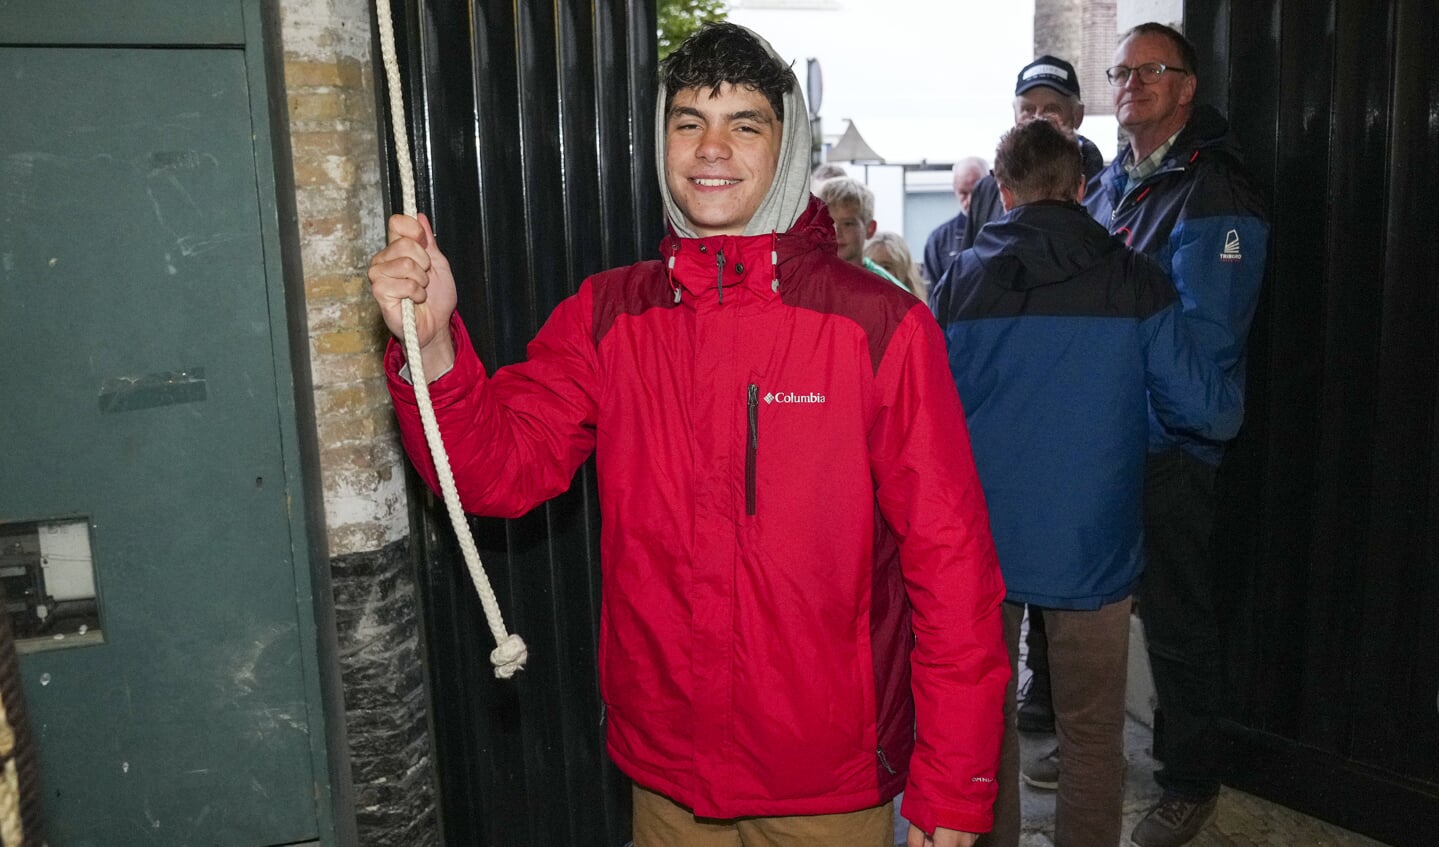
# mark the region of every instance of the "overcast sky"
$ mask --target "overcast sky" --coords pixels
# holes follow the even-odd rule
[[[762,34],[784,58],[791,59],[802,84],[808,58],[818,58],[823,72],[821,115],[827,140],[844,131],[846,117],[853,120],[867,142],[890,163],[949,162],[972,153],[991,160],[999,135],[1013,124],[1012,101],[1016,74],[1033,56],[1033,0],[732,0],[729,19]],[[1113,118],[1088,120],[1080,131],[1098,141],[1114,137]]]

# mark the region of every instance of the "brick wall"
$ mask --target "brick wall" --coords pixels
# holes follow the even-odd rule
[[[1116,17],[1117,0],[1036,0],[1034,26],[1034,51],[1036,55],[1047,53],[1067,59],[1074,65],[1078,75],[1087,115],[1113,115],[1112,91],[1103,73],[1111,62],[1117,42]],[[1108,144],[1101,140],[1101,148],[1107,148]]]
[[[421,847],[439,842],[411,556],[404,466],[379,362],[388,334],[370,298],[365,273],[371,255],[384,241],[384,228],[369,10],[365,0],[280,0],[284,63],[316,411],[326,525],[346,709],[345,721],[357,827],[361,844]]]
[[[367,8],[363,0],[284,1],[282,11],[286,81],[315,390],[329,546],[334,555],[373,550],[404,536],[408,530],[402,466],[378,360],[388,334],[368,296],[365,272],[370,255],[383,243],[383,205],[378,188],[379,160]]]
[[[1088,115],[1113,115],[1112,95],[1103,71],[1110,64],[1116,43],[1116,0],[1036,0],[1034,24],[1034,55],[1048,53],[1068,60],[1075,66]]]
[[[1081,52],[1076,67],[1085,97],[1087,113],[1093,115],[1114,115],[1113,91],[1105,76],[1105,69],[1111,65],[1117,44],[1116,0],[1085,0],[1082,16]]]

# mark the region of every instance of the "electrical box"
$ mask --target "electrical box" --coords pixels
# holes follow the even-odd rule
[[[88,521],[72,520],[0,523],[0,582],[4,588],[5,608],[19,653],[65,647],[74,647],[103,643]]]

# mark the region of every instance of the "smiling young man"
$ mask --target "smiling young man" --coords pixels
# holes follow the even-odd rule
[[[696,234],[702,237],[733,232],[742,232],[772,184],[780,153],[782,124],[762,94],[726,82],[710,93],[694,87],[677,92],[672,99],[666,123],[667,147],[665,165],[666,185],[676,205],[683,210]]]
[[[466,510],[482,515],[517,516],[567,488],[580,463],[595,454],[602,516],[600,673],[609,755],[633,781],[635,847],[741,845],[890,847],[893,797],[904,789],[911,847],[969,845],[991,822],[1007,666],[999,610],[1003,591],[964,422],[937,325],[912,295],[836,257],[834,229],[824,205],[809,195],[809,126],[793,73],[760,38],[739,26],[706,25],[662,64],[656,152],[669,227],[659,259],[596,274],[556,308],[520,363],[486,375],[454,310],[455,283],[425,219],[391,218],[388,244],[371,262],[372,291],[392,331],[399,334],[401,298],[414,298],[432,396]],[[392,344],[385,363],[407,453],[433,487],[434,479],[399,346]]]

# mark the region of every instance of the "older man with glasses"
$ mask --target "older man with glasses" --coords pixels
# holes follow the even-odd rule
[[[1084,202],[1093,217],[1135,248],[1158,260],[1173,279],[1183,305],[1183,322],[1199,347],[1243,388],[1247,340],[1265,270],[1269,226],[1255,182],[1244,166],[1224,117],[1211,107],[1194,103],[1198,81],[1195,50],[1185,37],[1170,27],[1146,22],[1125,33],[1107,75],[1113,87],[1117,119],[1129,143],[1103,172],[1090,181]],[[1151,412],[1145,487],[1145,532],[1149,561],[1137,596],[1158,698],[1153,752],[1163,767],[1154,775],[1164,794],[1135,829],[1130,840],[1137,847],[1178,847],[1191,841],[1214,817],[1224,765],[1216,726],[1224,683],[1217,612],[1218,568],[1210,545],[1216,501],[1215,478],[1227,442],[1202,439],[1166,428]]]

